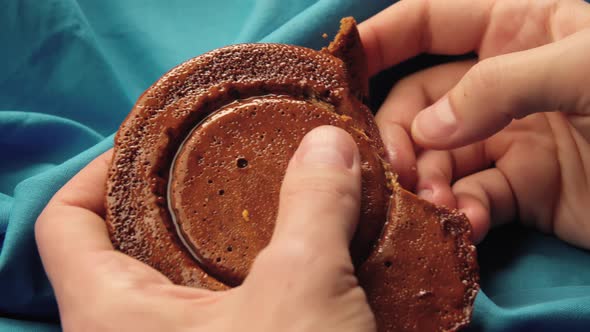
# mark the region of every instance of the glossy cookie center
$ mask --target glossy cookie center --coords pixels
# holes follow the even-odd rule
[[[228,285],[239,285],[245,277],[256,254],[268,244],[274,228],[280,188],[288,163],[305,134],[314,128],[323,125],[346,127],[347,118],[336,113],[331,105],[316,101],[294,99],[290,97],[268,96],[235,102],[226,106],[207,118],[193,130],[181,146],[173,163],[169,185],[169,200],[174,223],[181,240],[204,270]]]

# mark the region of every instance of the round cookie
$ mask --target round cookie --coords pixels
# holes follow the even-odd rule
[[[366,62],[354,20],[344,18],[340,33],[329,47],[321,51],[283,44],[243,44],[218,49],[183,63],[166,74],[141,96],[116,135],[114,154],[107,183],[106,220],[111,239],[117,249],[156,268],[176,284],[219,290],[239,285],[246,275],[255,256],[270,240],[277,211],[279,190],[287,163],[305,134],[319,125],[334,125],[347,130],[358,144],[362,162],[362,196],[359,226],[350,247],[360,284],[365,290],[381,331],[456,330],[468,324],[478,286],[476,251],[470,240],[470,224],[464,216],[421,200],[398,185],[385,160],[384,148],[371,112],[361,101],[367,98]]]
[[[361,223],[352,246],[356,259],[363,260],[381,231],[385,219],[390,193],[380,156],[372,152],[371,142],[348,118],[337,113],[331,105],[322,102],[285,96],[261,96],[235,102],[221,108],[195,128],[187,137],[181,146],[172,164],[169,182],[169,197],[170,211],[179,236],[189,251],[207,273],[227,285],[235,286],[241,283],[246,276],[254,258],[270,241],[276,217],[280,187],[288,162],[305,134],[314,128],[323,125],[332,125],[346,129],[356,139],[365,167],[362,173],[364,197],[362,204]]]

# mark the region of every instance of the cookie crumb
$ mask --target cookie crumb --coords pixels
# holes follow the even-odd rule
[[[322,38],[327,39],[328,38],[328,34],[327,33],[323,33],[322,36]]]
[[[242,212],[242,216],[245,222],[246,220],[246,222],[250,221],[249,215],[249,211],[246,209],[245,208]]]

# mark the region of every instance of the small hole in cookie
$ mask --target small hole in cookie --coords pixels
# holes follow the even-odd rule
[[[224,195],[225,191],[222,189],[218,191],[218,193],[220,196]]]
[[[237,167],[240,168],[244,168],[248,166],[248,160],[244,158],[238,158],[237,161]]]
[[[232,246],[228,246],[227,249],[228,252],[232,252],[233,250]]]
[[[385,261],[384,264],[384,266],[388,268],[392,266],[392,262],[390,261]]]

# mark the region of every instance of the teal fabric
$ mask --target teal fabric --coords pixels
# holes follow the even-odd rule
[[[211,49],[234,43],[263,41],[289,43],[318,48],[327,43],[321,36],[325,31],[332,37],[342,16],[353,15],[360,21],[388,6],[391,0],[358,1],[354,0],[238,0],[234,1],[158,0],[4,0],[0,12],[0,185],[0,331],[46,331],[59,330],[57,306],[34,244],[33,227],[36,218],[54,192],[94,157],[112,146],[112,136],[140,93],[171,67]],[[472,330],[491,331],[590,331],[590,253],[568,246],[554,238],[512,225],[494,231],[478,248],[482,273],[482,290],[477,299]]]

